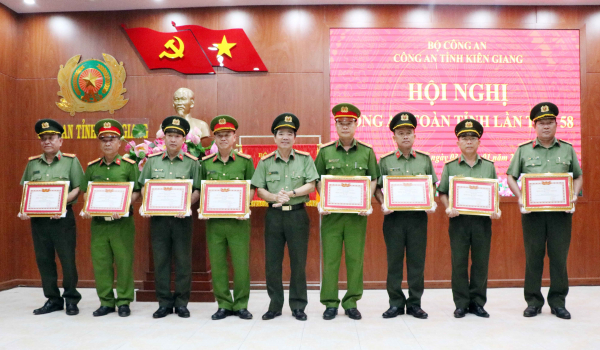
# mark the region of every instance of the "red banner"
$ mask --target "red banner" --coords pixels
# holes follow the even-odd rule
[[[275,151],[278,145],[272,144],[270,145],[246,145],[242,147],[242,153],[252,156],[253,162],[256,167],[262,157],[270,153]],[[310,153],[313,160],[316,158],[318,150],[318,145],[314,144],[296,144],[293,149],[297,150]],[[306,204],[309,206],[316,206],[319,200],[317,192],[316,191],[310,194],[310,201]],[[267,206],[267,203],[261,199],[255,194],[255,197],[253,198],[251,206],[255,207],[260,206]]]

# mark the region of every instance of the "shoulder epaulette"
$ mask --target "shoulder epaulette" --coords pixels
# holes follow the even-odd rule
[[[307,156],[311,156],[312,155],[308,152],[301,151],[297,150],[295,150],[295,154],[296,153]]]
[[[533,140],[529,140],[529,141],[524,142],[518,145],[518,147],[525,145],[526,145],[533,142]]]
[[[262,157],[261,156],[261,160],[265,160],[273,156],[274,154],[275,156],[275,152],[272,152],[268,154]],[[298,152],[297,150],[296,152]]]
[[[209,155],[208,155],[202,158],[203,161],[212,157],[216,156],[216,153],[214,153]]]
[[[161,155],[165,152],[161,152],[159,153],[155,153],[147,156],[150,157],[154,157],[160,155]]]
[[[573,145],[569,142],[565,141],[561,139],[558,140],[561,142],[572,146]]]
[[[455,158],[444,163],[447,164],[448,164],[454,161],[456,161],[460,159],[459,157]]]
[[[76,155],[71,153],[62,153],[63,156],[71,158],[76,158]]]
[[[489,162],[493,163],[495,162],[491,160],[483,157],[480,158]]]
[[[415,152],[420,153],[425,155],[430,156],[430,153],[424,151],[416,150],[415,151]]]
[[[396,153],[395,149],[394,151],[391,151],[382,155],[380,158],[381,159],[385,158],[386,157]]]
[[[334,144],[337,141],[333,140],[335,141],[331,141],[327,143],[321,145],[320,148],[323,148]]]
[[[371,148],[373,148],[372,145],[369,144],[359,140],[355,140],[358,142],[356,143],[359,143],[364,146]]]
[[[28,158],[29,160],[29,161],[41,158],[42,155],[40,154],[41,155],[33,156],[32,156]]]
[[[122,160],[127,162],[131,164],[135,164],[137,163],[133,160],[129,158],[123,157]]]
[[[244,158],[249,159],[251,160],[252,158],[252,156],[250,155],[238,152],[236,152],[236,154]]]
[[[187,152],[185,152],[185,155],[195,161],[199,160],[198,159],[198,158]]]
[[[90,162],[88,162],[88,166],[96,163],[100,161],[102,158],[98,158]]]

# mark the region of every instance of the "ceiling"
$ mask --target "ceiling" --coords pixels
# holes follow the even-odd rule
[[[332,4],[336,5],[347,4],[387,4],[452,5],[531,5],[544,6],[549,5],[553,6],[560,5],[566,6],[581,5],[600,5],[600,0],[370,0],[249,0],[34,0],[36,4],[28,5],[22,0],[0,0],[1,3],[18,13],[58,12],[81,11],[103,11],[172,8],[207,7],[230,6],[286,5],[319,5]]]

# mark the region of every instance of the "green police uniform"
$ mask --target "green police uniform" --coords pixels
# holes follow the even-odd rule
[[[72,206],[76,201],[76,199],[67,204],[66,217],[56,220],[48,218],[37,217],[31,218],[32,235],[36,260],[41,277],[43,290],[45,297],[54,304],[63,306],[65,298],[67,304],[77,304],[82,297],[77,290],[78,276],[76,265],[76,226]],[[59,151],[55,156],[52,162],[48,163],[44,155],[31,156],[21,179],[21,186],[27,181],[70,181],[69,192],[81,186],[84,179],[83,170],[77,158],[74,154],[63,153]],[[36,131],[38,135],[55,133],[61,134],[62,126],[54,121],[47,119],[36,122]],[[58,277],[55,259],[57,254],[62,267],[64,292],[61,297],[57,282]]]
[[[134,275],[133,266],[134,260],[135,224],[131,207],[129,216],[114,220],[107,221],[104,217],[93,217],[91,225],[91,252],[96,284],[96,290],[102,306],[113,308],[114,306],[129,305],[134,299]],[[82,185],[82,190],[87,192],[88,182],[134,182],[133,192],[140,191],[140,187],[137,181],[139,174],[139,170],[135,161],[117,155],[109,165],[104,158],[99,158],[89,163],[85,173],[85,181]],[[117,295],[116,299],[113,290],[113,283],[115,279],[113,264],[116,268],[117,282],[116,287]]]
[[[357,301],[361,299],[363,291],[363,269],[365,240],[366,236],[367,217],[355,214],[333,213],[322,217],[321,224],[321,237],[323,253],[323,272],[320,302],[328,308],[338,308],[340,301],[338,294],[338,286],[339,270],[342,252],[344,246],[347,271],[347,292],[342,301],[342,306],[345,310],[356,308]],[[345,150],[342,143],[338,140],[322,145],[315,161],[316,170],[319,175],[363,176],[371,176],[371,181],[376,181],[380,175],[375,154],[371,146],[354,139],[349,150]]]
[[[156,293],[160,307],[170,308],[187,306],[191,292],[192,270],[192,237],[193,221],[192,216],[181,218],[170,216],[152,216],[151,221],[151,238],[155,273]],[[193,180],[193,190],[198,190],[200,186],[199,177],[199,163],[197,158],[188,153],[181,151],[171,160],[167,152],[150,155],[140,175],[139,182],[142,187],[146,180],[168,180],[173,179],[182,180],[189,179]],[[173,294],[171,291],[171,264],[174,260],[175,274],[175,289]]]
[[[491,226],[491,218],[487,216],[460,215],[450,219],[449,232],[451,247],[452,275],[451,283],[454,301],[457,308],[466,309],[473,303],[483,307],[487,300],[486,294],[487,288],[488,269],[492,231]],[[449,194],[450,176],[498,179],[493,162],[478,156],[474,165],[470,166],[462,156],[450,161],[445,164],[438,189],[440,193]],[[476,132],[481,136],[483,132],[481,125],[476,121],[467,119],[457,125],[455,132],[458,136],[463,132]],[[468,270],[469,250],[471,254],[471,268],[470,275]]]
[[[293,196],[281,207],[273,207],[271,202],[265,218],[265,262],[267,290],[271,300],[268,311],[281,312],[284,302],[284,294],[282,280],[282,267],[285,246],[287,241],[290,259],[291,275],[289,293],[289,303],[291,310],[304,310],[307,304],[306,267],[310,222],[304,204],[309,201],[309,195]],[[286,162],[281,157],[279,151],[272,152],[261,159],[252,178],[252,186],[262,188],[275,195],[282,190],[288,192],[299,188],[318,179],[318,175],[311,157],[309,153],[295,150],[291,150],[289,158]],[[271,131],[275,133],[278,128],[285,127],[295,130],[299,129],[299,120],[292,114],[287,113],[279,116],[275,119]]]
[[[424,273],[427,239],[427,224],[428,220],[427,213],[423,211],[396,211],[384,216],[383,230],[387,251],[388,270],[386,283],[390,306],[402,308],[406,306],[421,306],[421,299],[424,288]],[[412,149],[407,157],[398,149],[383,155],[380,159],[379,165],[381,176],[378,180],[378,186],[383,187],[383,176],[390,175],[403,175],[407,176],[418,175],[431,175],[433,185],[438,181],[429,154]],[[415,116],[407,112],[397,113],[390,123],[390,128],[393,132],[398,127],[406,126],[415,128],[417,124]],[[409,296],[408,301],[402,291],[403,265],[405,249],[406,249],[407,271],[407,280],[409,287]]]
[[[212,273],[213,290],[219,308],[237,312],[242,309],[247,309],[250,291],[249,254],[250,234],[250,220],[240,220],[233,218],[212,218],[206,222],[207,241]],[[228,159],[225,163],[218,152],[202,158],[201,167],[201,180],[250,180],[254,173],[254,167],[251,156],[245,155],[232,150]],[[233,299],[230,293],[227,260],[227,251],[229,247],[234,274],[233,280],[234,284]],[[215,125],[210,125],[213,130]]]
[[[524,295],[528,306],[542,307],[545,303],[541,291],[541,285],[546,245],[548,252],[551,281],[548,297],[548,304],[552,307],[565,307],[565,301],[568,291],[567,259],[571,237],[572,214],[563,212],[535,212],[527,214],[522,214],[522,222],[523,234],[526,257],[526,266]],[[555,139],[550,147],[546,148],[537,139],[520,145],[517,149],[506,172],[516,180],[524,173],[573,173],[573,178],[578,178],[582,173],[575,150],[570,143]],[[544,105],[535,107],[532,111],[532,119],[544,114],[541,110]],[[533,112],[539,108],[538,114]],[[558,114],[557,108],[553,116]]]

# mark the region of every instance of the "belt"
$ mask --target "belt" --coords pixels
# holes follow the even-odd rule
[[[297,205],[283,205],[279,207],[273,207],[273,203],[269,203],[269,207],[273,209],[284,211],[292,211],[302,209],[305,207],[305,203],[295,204]]]

